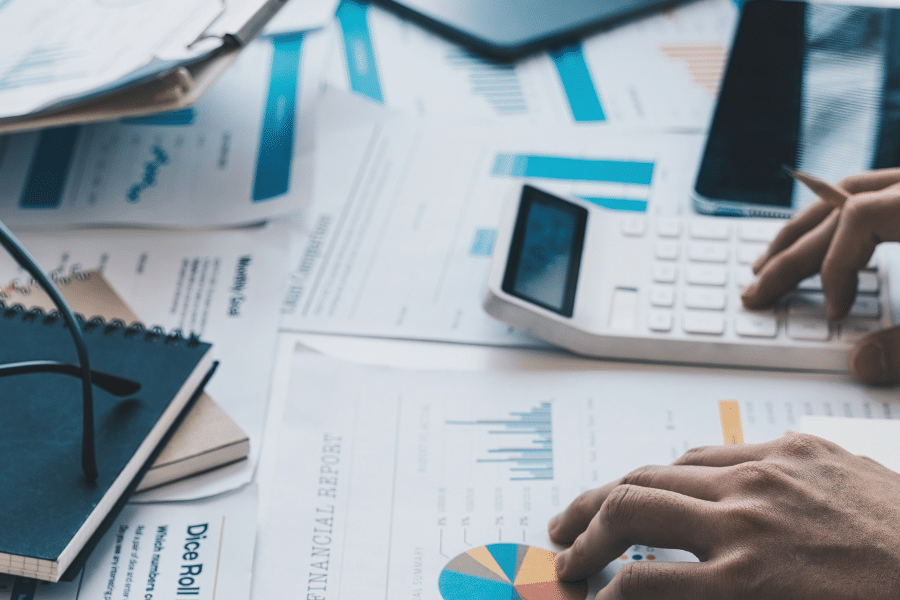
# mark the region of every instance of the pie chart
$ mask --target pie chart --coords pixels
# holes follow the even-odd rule
[[[499,543],[474,548],[454,558],[446,565],[439,578],[438,586],[444,600],[585,600],[588,590],[587,582],[570,583],[557,581],[555,570],[555,552],[523,544]]]

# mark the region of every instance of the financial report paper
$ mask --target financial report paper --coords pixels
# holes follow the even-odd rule
[[[66,232],[24,235],[20,238],[45,271],[55,278],[65,279],[85,270],[100,270],[125,302],[146,326],[161,325],[166,331],[179,330],[185,335],[195,334],[213,344],[214,355],[221,365],[205,389],[251,438],[249,459],[188,480],[139,494],[141,501],[203,497],[229,490],[250,482],[259,456],[278,332],[278,303],[283,287],[288,233],[276,225],[261,228],[218,232],[162,232],[115,230]],[[4,253],[0,255],[0,281],[27,287],[31,279]]]
[[[311,114],[319,88],[320,66],[328,41],[315,34],[291,34],[262,39],[245,48],[237,60],[195,105],[178,111],[96,124],[67,126],[0,137],[0,217],[9,226],[38,228],[95,225],[146,225],[182,228],[206,227],[252,223],[294,211],[310,193],[314,139]]]
[[[526,181],[555,192],[580,196],[609,209],[621,211],[689,212],[689,191],[703,139],[692,134],[643,134],[608,129],[602,136],[590,131],[526,130],[514,128],[485,131],[479,128],[433,126],[398,116],[366,126],[319,132],[316,192],[304,210],[301,229],[297,230],[288,287],[282,306],[283,330],[505,345],[536,345],[536,341],[487,316],[481,308],[498,221],[504,200]],[[653,177],[635,180],[607,175],[592,167],[604,161],[619,166],[624,174],[636,163],[651,167]]]
[[[710,120],[738,12],[733,0],[703,0],[654,14],[602,32],[575,43],[513,63],[499,63],[482,58],[445,39],[376,6],[354,0],[346,0],[337,11],[336,32],[326,77],[335,87],[352,90],[376,102],[420,116],[483,122],[506,121],[532,125],[579,126],[623,124],[652,128],[705,130]]]
[[[545,524],[582,491],[602,485],[644,464],[668,464],[692,446],[722,444],[727,433],[720,403],[736,404],[745,443],[772,440],[797,427],[802,415],[839,415],[866,418],[900,418],[896,390],[861,387],[843,376],[752,372],[718,369],[687,369],[571,360],[570,370],[486,372],[411,371],[347,363],[299,350],[290,365],[291,382],[281,403],[273,403],[268,446],[260,468],[261,530],[253,597],[270,598],[286,587],[324,599],[365,598],[440,600],[437,581],[448,562],[461,553],[494,543],[525,544],[553,550]],[[631,548],[592,581],[593,592],[629,561],[692,560],[688,553],[639,546]]]

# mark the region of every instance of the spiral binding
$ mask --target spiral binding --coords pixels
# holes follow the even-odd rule
[[[200,338],[195,334],[185,335],[179,328],[168,332],[160,326],[147,327],[138,321],[127,325],[122,319],[113,319],[107,322],[103,317],[95,316],[88,319],[82,315],[76,313],[76,318],[85,332],[98,331],[104,335],[113,335],[121,332],[126,339],[133,339],[143,337],[146,342],[160,341],[165,344],[170,345],[184,343],[191,348],[198,346],[201,342]],[[7,305],[5,301],[0,300],[0,316],[8,320],[19,318],[26,322],[40,322],[47,326],[52,326],[61,320],[61,316],[57,310],[45,311],[41,308],[35,307],[29,309],[19,303]]]

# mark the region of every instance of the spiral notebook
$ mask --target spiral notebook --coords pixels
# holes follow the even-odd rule
[[[183,479],[246,459],[250,451],[250,440],[248,435],[205,391],[192,406],[138,486],[138,492]],[[57,281],[58,287],[74,312],[84,315],[103,317],[108,320],[117,319],[130,323],[141,321],[99,271],[88,271]],[[54,304],[40,287],[24,287],[8,286],[0,290],[0,299],[8,305],[21,304],[26,307],[39,307],[45,310],[51,310]]]
[[[0,421],[0,478],[0,572],[49,581],[67,579],[78,573],[85,559],[157,457],[190,403],[196,400],[214,368],[210,344],[134,324],[127,327],[122,321],[107,322],[98,317],[85,322],[84,331],[92,369],[131,379],[141,384],[141,389],[124,399],[94,387],[94,416],[98,479],[89,484],[81,468],[82,407],[80,378],[43,373],[0,377],[0,400],[3,404],[3,417]],[[0,363],[49,360],[78,364],[77,354],[63,319],[44,310],[2,305],[0,309]]]

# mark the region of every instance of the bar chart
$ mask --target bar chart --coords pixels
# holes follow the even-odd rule
[[[514,65],[509,63],[497,63],[477,56],[460,48],[454,48],[446,54],[445,60],[452,68],[463,71],[467,74],[471,86],[470,90],[473,95],[483,98],[499,116],[518,115],[526,114],[529,110],[527,101]]]
[[[581,187],[572,191],[573,195],[608,209],[638,212],[646,212],[648,203],[649,187],[652,183],[655,165],[653,161],[590,158],[542,155],[496,154],[491,173],[495,177],[528,178],[591,184],[591,189]]]
[[[446,425],[472,427],[482,430],[487,436],[496,438],[487,451],[488,456],[476,459],[478,463],[484,464],[495,463],[508,465],[510,481],[535,481],[552,480],[554,474],[552,420],[552,403],[544,402],[526,412],[511,412],[507,418],[495,419],[446,421]]]

